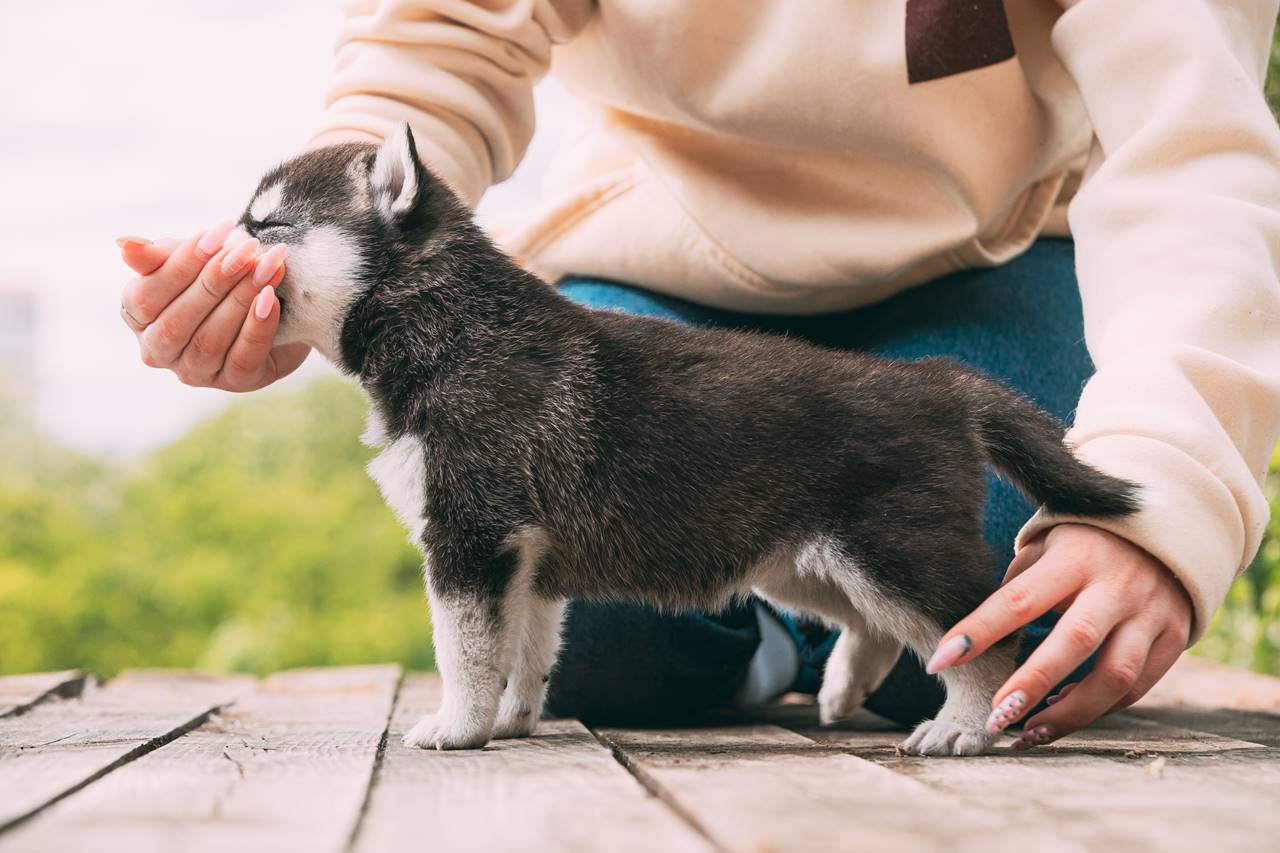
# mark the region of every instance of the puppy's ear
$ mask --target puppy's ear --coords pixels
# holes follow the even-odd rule
[[[412,131],[408,123],[404,122],[389,134],[375,156],[370,172],[370,185],[375,205],[382,217],[390,224],[403,225],[419,206],[427,189],[425,169],[419,161]]]

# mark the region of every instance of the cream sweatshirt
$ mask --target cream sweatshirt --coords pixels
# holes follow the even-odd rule
[[[1145,548],[1177,574],[1194,603],[1196,639],[1259,544],[1270,512],[1261,487],[1280,424],[1280,135],[1260,92],[1278,0],[597,0],[348,0],[324,121],[312,145],[380,136],[402,119],[413,124],[424,161],[471,203],[514,170],[534,130],[532,87],[550,69],[581,102],[584,116],[550,176],[549,201],[504,235],[508,248],[549,279],[569,273],[613,278],[707,304],[761,312],[816,313],[865,305],[956,269],[997,265],[1017,256],[1040,235],[1074,235],[1087,343],[1098,373],[1085,385],[1069,440],[1083,460],[1144,486],[1142,512],[1118,522],[1093,522]],[[1041,511],[1019,532],[1017,544],[1063,519]]]

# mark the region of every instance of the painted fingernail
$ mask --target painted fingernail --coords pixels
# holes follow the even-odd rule
[[[152,241],[147,238],[133,235],[127,235],[116,238],[115,242],[118,247],[124,248],[128,245],[133,245],[142,246],[149,245]]]
[[[1025,751],[1033,747],[1043,745],[1052,741],[1055,736],[1050,726],[1040,725],[1025,731],[1019,740],[1014,743],[1012,748],[1017,751]]]
[[[221,271],[226,276],[234,275],[244,268],[259,249],[261,243],[255,238],[250,238],[233,249],[223,258],[221,265]]]
[[[215,226],[206,232],[197,244],[197,249],[208,258],[214,255],[223,245],[226,239],[234,227],[234,222],[227,220]]]
[[[254,277],[255,285],[263,286],[272,280],[281,267],[287,253],[287,246],[283,244],[277,244],[265,253],[259,261]]]
[[[1056,694],[1051,696],[1046,699],[1046,705],[1051,706],[1062,700],[1063,696],[1060,694]]]
[[[995,708],[991,713],[986,723],[986,731],[993,734],[1004,730],[1009,725],[1018,718],[1026,704],[1027,698],[1025,692],[1021,690],[1015,690],[1005,697]]]
[[[1024,732],[1022,739],[1033,745],[1042,745],[1052,741],[1055,735],[1052,728],[1046,725],[1038,725]]]
[[[271,313],[274,296],[274,289],[270,286],[266,286],[258,295],[255,300],[254,311],[256,318],[261,321],[267,320]]]
[[[971,650],[972,642],[968,635],[961,634],[950,638],[941,644],[937,649],[926,665],[926,672],[931,675],[935,674],[952,665]]]

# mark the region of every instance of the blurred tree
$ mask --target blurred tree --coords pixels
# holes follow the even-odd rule
[[[248,397],[129,471],[116,471],[64,453],[13,427],[14,417],[2,417],[5,459],[15,459],[21,473],[0,483],[0,672],[79,666],[109,673],[126,666],[189,666],[261,672],[288,666],[395,660],[420,669],[432,666],[428,615],[422,591],[421,561],[362,469],[373,453],[358,443],[365,407],[358,390],[336,379],[318,381],[299,392]]]

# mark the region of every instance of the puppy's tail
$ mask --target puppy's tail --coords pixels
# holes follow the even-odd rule
[[[948,367],[947,373],[968,404],[970,423],[993,466],[1030,497],[1056,513],[1102,518],[1129,515],[1139,508],[1138,485],[1101,472],[1076,458],[1063,442],[1063,427],[1031,401],[992,379],[949,362],[944,362]]]

